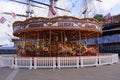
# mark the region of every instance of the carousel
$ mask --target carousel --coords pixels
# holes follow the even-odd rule
[[[102,23],[93,18],[83,18],[81,19],[76,17],[70,16],[59,16],[51,18],[39,17],[33,17],[28,19],[24,21],[18,21],[14,22],[13,27],[13,35],[23,40],[17,43],[17,52],[18,56],[24,56],[41,57],[50,57],[69,56],[94,56],[99,55],[99,53],[98,46],[94,45],[88,45],[83,41],[86,39],[98,37],[102,35]]]

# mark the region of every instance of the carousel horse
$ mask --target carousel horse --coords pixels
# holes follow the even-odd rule
[[[90,56],[88,55],[93,56],[99,55],[98,54],[97,50],[93,47],[86,47],[85,45],[85,51],[83,53],[84,56]]]
[[[43,57],[44,56],[48,56],[48,54],[49,48],[46,46],[45,45],[43,42],[40,46],[40,51]]]
[[[48,47],[45,47],[43,51],[44,52],[44,56],[49,56],[48,51],[49,50]]]
[[[17,52],[19,56],[24,55],[25,55],[25,53],[24,46],[22,46],[18,45],[17,50]]]
[[[63,44],[59,44],[58,47],[58,55],[60,55],[64,54],[65,50]]]
[[[77,57],[78,56],[82,55],[82,51],[86,50],[85,49],[82,43],[78,43],[78,42],[74,45],[73,49],[76,53]]]
[[[71,47],[68,47],[67,53],[70,57],[70,55],[74,55]]]

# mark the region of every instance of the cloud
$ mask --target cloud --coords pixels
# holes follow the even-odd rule
[[[65,10],[69,9],[70,8],[67,8],[71,6],[71,2],[68,0],[58,0],[56,6],[62,8],[63,9],[67,9]],[[57,9],[58,16],[59,15],[71,15],[69,13],[64,11],[60,10]]]
[[[3,32],[0,32],[0,36],[1,34],[0,39],[0,45],[10,44],[10,37],[6,36],[7,35]]]
[[[4,11],[8,12],[12,12],[21,13],[26,13],[22,11],[25,11],[25,7],[24,9],[23,5],[14,4],[16,3],[14,2],[10,1],[12,2],[8,1],[10,2],[1,1],[0,4],[2,8],[1,9],[2,12],[6,12]]]
[[[113,8],[118,5],[120,5],[120,0],[102,0],[102,2],[99,2],[95,0],[93,0],[93,2],[97,10],[105,11],[109,11],[108,12]]]
[[[101,5],[102,9],[106,11],[107,11],[113,8],[117,5],[120,4],[120,0],[103,0],[102,4]]]

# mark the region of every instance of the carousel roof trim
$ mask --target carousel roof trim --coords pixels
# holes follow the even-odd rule
[[[27,19],[26,18],[25,22],[33,19],[46,19],[46,20],[50,18],[44,17],[32,17]]]
[[[23,21],[15,21],[13,24],[13,28],[15,24],[21,23],[24,22],[22,23],[26,22],[30,22],[30,20],[38,19],[42,19],[39,21],[43,21],[47,20],[45,21],[49,20],[48,21],[60,18],[62,18],[66,19],[71,18],[77,20],[93,20],[102,26],[103,24],[103,22],[99,22],[97,19],[93,18],[79,18],[72,16],[56,16],[52,18],[42,17],[32,17],[27,19]]]

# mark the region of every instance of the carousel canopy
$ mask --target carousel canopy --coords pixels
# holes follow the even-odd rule
[[[102,33],[103,24],[95,19],[93,18],[82,18],[82,19],[71,16],[59,16],[51,18],[39,17],[33,17],[28,19],[24,21],[18,21],[14,22],[13,27],[13,35],[21,38],[35,38],[33,39],[39,38],[43,38],[44,35],[48,33],[46,32],[52,31],[51,35],[53,33],[58,33],[58,36],[60,31],[66,31],[64,32],[68,33],[68,37],[71,37],[69,36],[71,33],[72,37],[74,34],[79,34],[80,32],[81,38],[82,39],[96,37],[101,35]]]

